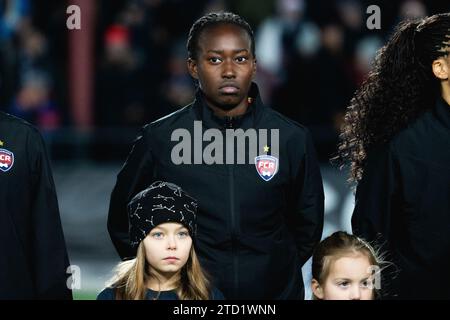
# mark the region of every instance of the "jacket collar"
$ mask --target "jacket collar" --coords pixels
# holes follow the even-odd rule
[[[203,93],[200,89],[197,90],[195,99],[193,103],[194,106],[195,118],[202,121],[202,126],[209,128],[216,128],[221,130],[230,129],[235,129],[240,128],[244,130],[251,128],[255,128],[262,114],[262,112],[265,107],[260,97],[258,86],[253,82],[251,85],[248,96],[252,100],[245,114],[235,117],[220,117],[214,114],[213,110],[206,103]]]

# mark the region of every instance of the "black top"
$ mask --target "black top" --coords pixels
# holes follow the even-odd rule
[[[450,298],[450,144],[450,106],[441,98],[434,108],[424,114],[408,127],[395,136],[388,144],[375,148],[369,154],[363,177],[357,188],[355,209],[352,221],[353,228],[355,233],[369,240],[376,240],[386,248],[399,269],[398,279],[391,279],[391,273],[387,274],[391,286],[387,287],[391,297],[407,298]]]
[[[63,235],[55,189],[48,157],[43,139],[36,129],[21,119],[0,112],[0,269],[0,299],[71,299],[71,293],[67,288],[66,281],[67,277],[66,270],[69,264]]]
[[[122,258],[135,255],[130,247],[128,232],[127,203],[136,194],[147,187],[152,181],[159,180],[175,183],[198,201],[199,207],[197,218],[198,229],[196,249],[203,267],[212,276],[214,284],[222,291],[227,299],[302,299],[304,295],[301,267],[311,255],[314,247],[321,238],[323,222],[324,199],[321,175],[311,137],[307,129],[265,106],[259,98],[257,86],[253,84],[249,95],[255,98],[246,114],[239,118],[219,119],[206,104],[200,90],[194,103],[170,115],[144,127],[118,177],[111,198],[108,221],[108,228],[114,244]],[[223,133],[225,128],[266,129],[270,156],[275,146],[271,141],[271,129],[278,130],[279,140],[278,172],[268,181],[264,180],[256,168],[254,155],[248,164],[248,149],[246,153],[246,164],[187,164],[173,164],[171,157],[172,149],[181,142],[171,139],[175,128],[187,131],[195,143],[201,143],[201,137],[194,139],[194,120],[202,121],[202,129],[214,128]],[[202,150],[192,149],[191,158],[196,157],[211,144],[204,141]],[[261,144],[256,155],[266,155]]]
[[[157,298],[159,300],[179,300],[177,295],[175,291],[171,290],[172,291],[162,291],[159,293],[150,289],[147,289],[146,296],[146,300],[153,300]],[[116,300],[115,295],[115,289],[111,288],[106,288],[102,291],[101,291],[97,297],[97,300]],[[223,294],[217,289],[213,288],[211,291],[211,300],[224,300]]]

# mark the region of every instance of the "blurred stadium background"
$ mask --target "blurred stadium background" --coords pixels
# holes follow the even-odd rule
[[[109,198],[116,176],[130,149],[131,143],[140,127],[189,103],[193,97],[195,88],[185,68],[185,43],[190,26],[200,16],[209,11],[230,10],[241,15],[251,23],[256,35],[258,66],[257,82],[261,86],[265,103],[311,129],[321,163],[326,197],[326,218],[323,237],[338,229],[350,230],[350,218],[353,207],[353,193],[346,181],[346,173],[330,165],[329,159],[335,154],[339,124],[352,94],[366,76],[376,52],[388,37],[396,23],[403,19],[450,11],[450,4],[446,1],[398,0],[372,1],[340,0],[127,0],[84,0],[62,1],[27,0],[0,0],[0,109],[23,118],[38,127],[45,137],[52,159],[63,224],[71,262],[81,269],[81,288],[73,291],[76,299],[95,299],[119,259],[110,241],[106,226]],[[81,30],[67,30],[67,7],[74,4],[81,8]],[[381,29],[369,30],[366,25],[368,5],[379,5],[381,12]],[[306,283],[310,279],[308,263],[303,269]]]

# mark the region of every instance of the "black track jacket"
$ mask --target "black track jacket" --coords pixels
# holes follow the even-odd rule
[[[388,298],[411,299],[450,299],[450,124],[450,106],[441,98],[436,105],[399,133],[387,144],[375,148],[369,153],[362,179],[357,187],[356,204],[352,220],[353,232],[371,241],[377,241],[388,254],[388,259],[395,263],[396,268],[386,268],[384,290]]]
[[[50,166],[44,142],[38,131],[29,124],[22,120],[7,114],[0,112],[0,299],[71,299],[72,295],[66,284],[67,277],[66,270],[69,264],[60,218],[56,194]]]
[[[301,267],[311,255],[314,247],[321,238],[323,223],[324,199],[321,176],[310,134],[307,129],[262,104],[256,84],[252,84],[250,94],[254,99],[246,114],[238,118],[217,118],[206,104],[200,90],[192,104],[170,115],[145,126],[141,135],[137,138],[125,164],[119,174],[111,198],[108,223],[108,228],[114,244],[122,258],[134,255],[129,245],[126,203],[137,193],[157,179],[175,183],[199,201],[198,226],[198,236],[195,243],[202,265],[213,278],[215,284],[224,294],[227,299],[303,299],[304,295]],[[172,141],[172,132],[178,128],[185,128],[194,137],[194,121],[202,121],[203,133],[206,129],[217,128],[223,133],[225,128],[238,129],[279,129],[279,156],[276,174],[266,182],[257,171],[253,158],[244,164],[200,164],[174,164],[171,157],[172,150],[181,140]],[[192,147],[191,158],[201,155],[201,151]],[[272,133],[268,133],[268,147],[273,148]],[[272,154],[267,152],[258,146],[258,155]],[[204,141],[202,146],[205,151],[209,143]],[[224,147],[228,150],[236,150],[236,142],[233,149]],[[225,159],[226,149],[223,153]]]

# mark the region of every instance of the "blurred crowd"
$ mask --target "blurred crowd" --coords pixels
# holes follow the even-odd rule
[[[313,135],[319,155],[323,161],[334,153],[341,119],[353,93],[367,74],[375,54],[400,20],[449,11],[449,3],[418,0],[374,1],[339,0],[196,0],[97,0],[96,5],[94,66],[95,83],[93,102],[94,125],[98,128],[136,128],[171,112],[191,101],[195,91],[194,83],[187,73],[185,45],[189,29],[193,22],[206,12],[228,10],[238,13],[250,22],[255,32],[258,67],[257,81],[260,86],[265,102],[280,112],[309,127]],[[38,126],[45,131],[73,126],[69,110],[67,74],[67,29],[63,28],[67,16],[65,9],[71,3],[62,1],[51,3],[39,0],[2,0],[0,4],[0,109],[19,116]],[[366,23],[371,13],[366,12],[368,6],[376,4],[381,8],[381,29],[368,30]]]

